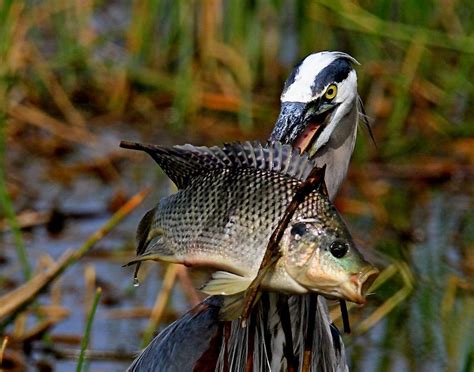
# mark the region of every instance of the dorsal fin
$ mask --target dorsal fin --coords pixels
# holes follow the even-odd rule
[[[300,154],[298,150],[288,145],[284,145],[279,142],[270,142],[264,146],[259,142],[250,142],[226,144],[222,147],[199,147],[188,144],[169,147],[122,141],[120,147],[148,152],[179,189],[185,188],[193,178],[212,169],[247,168],[275,171],[288,175],[299,180],[304,181],[316,164],[306,153]]]

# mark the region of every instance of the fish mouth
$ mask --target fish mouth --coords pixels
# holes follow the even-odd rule
[[[290,102],[283,102],[280,113],[270,138],[273,141],[279,141],[283,143],[288,143],[295,147],[299,148],[301,152],[308,151],[312,158],[319,149],[314,148],[315,143],[330,121],[333,112],[340,105],[337,103],[324,103],[318,102],[314,103]],[[307,112],[311,109],[311,116]]]
[[[342,299],[353,302],[357,304],[366,304],[366,293],[379,274],[379,270],[372,266],[370,266],[356,273],[350,274],[338,279],[331,275],[326,273],[319,272],[315,275],[313,274],[310,279],[307,276],[298,278],[298,282],[309,290],[319,293],[329,299]]]
[[[358,273],[350,275],[349,279],[342,284],[340,288],[342,297],[352,302],[362,305],[366,303],[366,294],[369,289],[379,274],[379,270],[374,267],[370,267]]]

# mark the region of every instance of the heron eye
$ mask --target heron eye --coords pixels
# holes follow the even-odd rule
[[[294,224],[290,231],[291,235],[300,237],[306,234],[307,230],[306,224],[304,223],[297,223],[295,224]]]
[[[343,241],[339,240],[335,240],[331,245],[329,249],[332,255],[337,258],[341,258],[344,257],[347,252],[349,248],[347,243]]]
[[[327,89],[325,93],[325,97],[327,100],[331,100],[334,99],[337,93],[337,86],[333,84],[327,88]]]

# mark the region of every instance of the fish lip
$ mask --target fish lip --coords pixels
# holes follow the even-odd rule
[[[379,274],[379,270],[374,267],[369,267],[357,273],[350,274],[347,279],[338,285],[334,285],[332,291],[327,291],[326,297],[333,298],[344,299],[360,305],[364,305],[367,302],[365,294]]]
[[[349,300],[358,304],[362,305],[366,303],[366,293],[379,274],[379,270],[374,267],[369,267],[364,270],[356,274],[351,274],[349,282],[349,288],[347,288],[346,294]]]
[[[312,150],[311,148],[314,144],[322,132],[326,127],[329,121],[328,119],[334,111],[339,105],[339,103],[335,103],[317,102],[316,113],[307,119],[306,115],[309,105],[315,103],[291,102],[282,102],[280,114],[278,118],[273,131],[270,137],[270,141],[278,141],[291,144],[295,147],[299,148],[301,152],[307,151],[311,149],[311,155],[313,158],[318,149]]]
[[[380,273],[378,269],[374,267],[371,267],[363,272],[360,277],[360,292],[363,296],[368,291]]]
[[[320,273],[317,278],[317,284],[299,283],[304,286],[309,290],[318,293],[319,293],[327,298],[334,299],[342,299],[362,305],[366,303],[366,293],[380,272],[376,267],[369,265],[358,271],[346,274],[338,279],[326,277]]]

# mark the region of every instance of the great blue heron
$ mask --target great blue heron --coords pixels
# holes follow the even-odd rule
[[[310,331],[313,335],[310,347],[311,354],[311,369],[321,371],[339,371],[348,369],[341,337],[330,321],[325,302],[320,296],[314,295],[288,297],[273,293],[264,295],[250,315],[247,327],[242,328],[238,319],[231,324],[219,322],[218,315],[222,300],[219,296],[210,297],[194,308],[159,334],[137,358],[130,367],[128,371],[184,371],[245,370],[252,364],[254,370],[285,370],[292,366],[301,369],[304,357],[305,335]],[[358,62],[346,53],[338,52],[320,52],[308,56],[295,68],[285,83],[281,98],[281,111],[269,140],[281,141],[310,152],[320,166],[326,165],[325,179],[330,199],[334,198],[346,174],[355,143],[359,116],[364,113],[357,91],[357,77],[353,65]],[[254,350],[249,359],[248,350]],[[317,309],[311,314],[310,309]],[[289,323],[284,322],[285,316]]]

